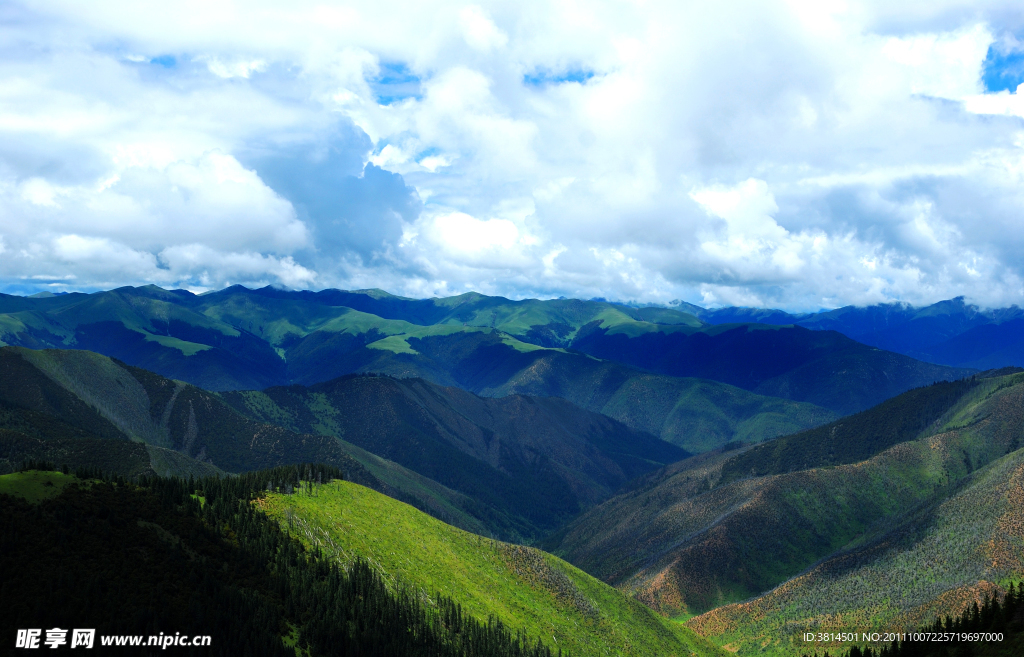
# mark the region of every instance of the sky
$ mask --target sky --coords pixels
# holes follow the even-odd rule
[[[540,2],[193,2],[0,0],[0,292],[99,290],[148,283],[200,292],[235,284],[303,289],[376,288],[411,297],[447,296],[472,291],[516,298],[561,296],[658,303],[679,299],[708,307],[742,305],[801,311],[898,301],[921,305],[959,296],[986,308],[1024,304],[1024,87],[1024,15],[1017,2],[976,0],[722,2],[559,0]]]

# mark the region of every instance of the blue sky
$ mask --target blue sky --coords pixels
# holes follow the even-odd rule
[[[1018,86],[1024,82],[1024,49],[999,47],[1002,44],[996,43],[989,47],[983,66],[982,79],[987,92],[998,92],[1002,91],[1015,92]]]
[[[962,295],[986,307],[1024,303],[1024,104],[1016,89],[1024,80],[1024,23],[1015,2],[587,2],[346,2],[158,3],[44,1],[7,3],[0,38],[0,292],[91,290],[145,282],[200,291],[232,284],[385,289],[410,296],[449,295],[474,290],[490,294],[769,306],[800,310],[897,300],[923,304]]]

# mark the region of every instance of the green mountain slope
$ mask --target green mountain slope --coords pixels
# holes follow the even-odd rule
[[[260,338],[191,309],[186,302],[195,296],[183,291],[168,292],[152,285],[141,288],[128,287],[89,295],[79,294],[28,300],[34,303],[0,304],[18,310],[0,315],[0,342],[34,348],[73,348],[94,351],[173,378],[182,379],[212,389],[265,386],[280,382],[285,375],[285,364],[271,346]]]
[[[837,555],[770,592],[747,602],[725,606],[690,620],[689,626],[742,654],[798,654],[814,649],[845,647],[836,643],[806,644],[802,639],[802,632],[840,632],[855,625],[860,631],[904,631],[943,616],[963,613],[973,601],[980,604],[985,596],[1004,595],[1007,583],[1024,579],[1024,450],[1017,450],[970,475],[951,496],[914,514],[880,536]]]
[[[285,331],[300,335],[317,329],[324,312],[306,310],[312,308],[343,307],[388,320],[397,320],[419,326],[441,325],[495,328],[530,343],[552,346],[567,346],[579,328],[595,321],[602,321],[609,325],[641,323],[671,327],[663,330],[683,330],[701,328],[704,324],[694,316],[677,310],[658,308],[633,308],[601,301],[587,301],[575,299],[537,300],[512,300],[501,297],[491,297],[472,292],[452,297],[417,300],[394,296],[380,290],[301,292],[290,292],[268,288],[250,290],[240,285],[198,297],[192,305],[198,310],[233,324],[253,319],[254,323],[250,330],[267,326],[283,317],[301,317],[298,321],[290,321],[291,328]],[[297,305],[303,309],[296,314]]]
[[[857,437],[881,451],[864,461],[844,463],[831,449],[820,450],[820,467],[735,479],[725,478],[734,463],[751,463],[751,454],[775,455],[771,444],[730,452],[704,455],[676,464],[645,478],[633,490],[616,497],[584,514],[548,543],[556,553],[668,614],[697,613],[769,590],[830,555],[950,491],[970,472],[1018,448],[1023,424],[1012,414],[994,412],[1006,396],[1024,394],[1024,385],[1011,378],[1001,377],[959,387],[960,395],[950,394],[950,384],[904,393],[918,404],[889,403],[889,410],[913,414],[913,423],[898,415],[889,415],[889,427],[879,425],[880,416],[870,412],[842,420],[833,425],[840,437]],[[929,395],[937,400],[930,411],[932,420],[921,431],[900,433],[899,427],[915,426],[918,409]],[[872,440],[879,434],[914,439],[894,444]]]
[[[280,318],[294,313],[294,298],[284,293],[235,287],[203,298],[202,311],[236,325],[255,314],[260,318],[254,326],[279,325],[270,340],[279,339],[285,350],[291,380],[308,383],[364,368],[371,355],[361,352],[366,346],[409,356],[427,354],[411,342],[494,329],[510,345],[528,344],[541,347],[566,348],[664,375],[712,379],[771,396],[810,402],[843,414],[861,410],[910,388],[940,380],[962,377],[967,371],[932,365],[862,345],[838,333],[759,325],[706,326],[694,316],[674,310],[651,308],[637,309],[610,303],[578,300],[517,301],[474,294],[416,302],[373,292],[360,301],[358,294],[327,291],[310,296],[326,303],[351,304],[360,308],[318,325],[306,313],[304,321],[280,325]],[[429,357],[418,361],[420,374],[449,386],[430,375],[447,369]],[[326,361],[334,364],[327,377],[318,374]]]
[[[3,578],[0,600],[0,633],[10,638],[26,628],[94,628],[93,642],[83,647],[99,654],[157,654],[173,645],[172,652],[263,657],[346,655],[465,657],[554,657],[550,649],[536,639],[488,618],[478,620],[465,614],[454,599],[434,597],[428,602],[406,591],[392,589],[363,561],[343,570],[303,547],[248,502],[301,470],[323,481],[342,474],[335,467],[307,466],[259,472],[228,479],[218,477],[195,480],[144,478],[131,483],[79,478],[55,472],[21,472],[0,477],[0,568]],[[69,630],[63,648],[75,647]],[[44,633],[33,648],[46,648]],[[199,648],[187,644],[195,637],[201,640]]]
[[[630,479],[689,454],[650,435],[638,432],[602,415],[585,411],[563,400],[512,395],[497,399],[479,397],[458,388],[443,388],[419,379],[398,379],[376,376],[349,376],[309,387],[271,388],[261,392],[223,393],[223,398],[239,410],[259,420],[278,424],[298,432],[336,436],[486,504],[498,516],[489,518],[488,525],[503,536],[535,537],[553,530],[581,510],[605,499]]]
[[[563,397],[692,451],[708,449],[732,440],[757,441],[824,422],[835,417],[817,407],[746,394],[737,389],[708,382],[657,376],[562,350],[582,327],[598,322],[612,330],[635,336],[654,331],[695,331],[702,325],[690,315],[663,309],[634,309],[601,302],[571,300],[517,301],[472,294],[447,299],[409,300],[374,291],[305,293],[235,287],[202,296],[148,286],[101,293],[34,299],[4,297],[0,302],[0,341],[36,348],[77,346],[113,356],[127,363],[215,390],[258,388],[290,382],[310,385],[350,373],[375,372],[400,377],[421,377],[441,385],[456,386],[491,397],[514,393]]]
[[[237,413],[215,395],[191,385],[173,381],[90,352],[71,350],[33,350],[16,347],[0,347],[0,437],[7,449],[3,454],[8,470],[24,460],[44,460],[73,467],[88,467],[131,476],[150,473],[203,475],[221,471],[235,472],[315,459],[347,468],[358,480],[380,485],[335,439],[324,436],[301,435],[273,425],[256,422]]]
[[[315,548],[343,565],[362,557],[387,577],[392,586],[408,586],[429,600],[440,594],[459,599],[465,612],[478,618],[493,616],[572,655],[660,655],[715,654],[717,650],[678,624],[658,616],[645,607],[561,560],[534,549],[497,542],[450,527],[408,506],[351,483],[337,481],[316,489],[314,494],[268,495],[256,503],[310,548]]]

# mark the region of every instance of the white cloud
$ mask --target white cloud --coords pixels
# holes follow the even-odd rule
[[[305,286],[380,286],[413,295],[475,288],[510,295],[539,294],[773,304],[796,308],[898,299],[921,303],[962,294],[986,304],[1024,303],[1024,231],[1017,220],[1024,208],[1024,145],[1019,92],[986,93],[981,78],[988,47],[1017,48],[1024,29],[1015,5],[1004,0],[921,2],[611,2],[372,3],[307,1],[157,5],[109,0],[87,4],[52,0],[18,4],[22,21],[5,29],[0,55],[0,228],[6,247],[0,274],[10,281],[35,276],[74,276],[76,286],[132,280],[208,287],[245,278]],[[345,183],[368,163],[403,176],[360,186]],[[302,176],[280,173],[300,161]]]
[[[27,180],[21,184],[22,198],[31,203],[38,206],[59,207],[56,198],[60,191],[53,185],[43,178],[35,177]]]
[[[198,57],[197,61],[205,62],[210,72],[221,78],[228,79],[236,77],[245,78],[249,78],[253,73],[266,71],[267,65],[263,60],[252,60],[238,59],[231,61],[225,62],[216,57]]]
[[[504,46],[508,41],[507,36],[488,18],[480,7],[474,5],[463,8],[459,13],[459,20],[466,42],[476,50],[485,51]]]
[[[231,281],[276,280],[290,287],[307,288],[316,282],[316,273],[297,264],[291,256],[280,258],[254,253],[222,253],[200,244],[170,246],[159,253],[159,259],[169,270],[174,278],[196,280],[202,285],[208,287],[223,285]]]
[[[985,24],[978,24],[949,33],[916,34],[904,37],[888,37],[882,47],[882,54],[893,63],[906,68],[906,83],[911,93],[950,99],[960,99],[983,91],[981,80],[982,64],[994,37]]]
[[[973,95],[965,98],[965,106],[968,111],[978,114],[991,114],[1024,117],[1024,83],[1012,93],[1008,90],[1003,90],[999,92]]]
[[[432,238],[442,247],[455,252],[466,254],[474,254],[481,251],[499,248],[510,249],[519,242],[519,230],[513,222],[502,219],[479,220],[464,213],[453,212],[436,216],[432,222],[433,233]]]

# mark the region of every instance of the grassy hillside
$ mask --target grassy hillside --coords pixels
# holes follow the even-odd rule
[[[61,493],[66,486],[73,483],[78,483],[79,479],[73,475],[52,471],[29,470],[0,475],[0,495],[7,495],[21,499],[31,503],[35,503],[55,497]]]
[[[493,541],[450,527],[408,506],[351,483],[336,481],[318,488],[314,494],[269,495],[256,503],[310,548],[315,547],[344,565],[362,557],[386,576],[392,586],[406,585],[432,600],[439,594],[459,599],[465,612],[479,618],[493,616],[572,655],[660,655],[715,654],[715,650],[679,625],[652,613],[649,609],[560,560],[537,550]]]
[[[336,436],[462,493],[489,508],[486,526],[504,536],[530,539],[551,531],[583,509],[607,498],[626,481],[662,465],[685,458],[689,454],[648,434],[637,432],[602,415],[585,411],[563,400],[512,395],[500,399],[482,398],[457,388],[443,388],[418,379],[398,379],[376,376],[350,376],[309,387],[271,388],[261,392],[224,393],[224,398],[238,409],[262,421],[273,422],[302,433]]]
[[[961,614],[973,602],[982,603],[984,596],[1002,595],[1008,583],[1024,579],[1024,450],[1017,450],[972,474],[951,497],[920,510],[881,535],[837,555],[770,592],[751,601],[722,607],[688,621],[691,628],[742,654],[799,654],[811,649],[840,648],[840,644],[805,644],[800,637],[802,632],[840,632],[852,626],[861,631],[904,631],[943,616]]]
[[[554,657],[547,645],[493,619],[476,620],[464,613],[455,599],[434,597],[429,603],[408,591],[391,589],[363,560],[344,570],[304,548],[248,502],[301,470],[323,481],[342,475],[336,468],[308,465],[225,478],[192,480],[144,478],[132,483],[98,479],[82,480],[55,472],[25,472],[0,476],[0,573],[4,574],[0,599],[0,633],[11,638],[18,629],[37,627],[94,627],[96,654],[125,651],[107,649],[113,634],[139,637],[142,646],[128,654],[155,654],[169,645],[162,638],[210,637],[207,646],[183,652],[262,657],[346,655],[465,657]]]
[[[723,475],[732,464],[765,447],[701,456],[667,468],[640,481],[635,489],[609,500],[574,521],[547,545],[579,566],[669,614],[697,613],[769,590],[825,558],[950,492],[971,472],[1017,448],[1024,428],[1019,408],[1024,404],[1024,383],[1010,376],[981,381],[911,440],[886,448],[884,442],[875,444],[882,451],[864,461],[725,481]],[[889,416],[892,427],[904,425],[899,416]],[[934,395],[945,396],[942,386],[930,389]],[[871,413],[861,418],[871,424]]]

